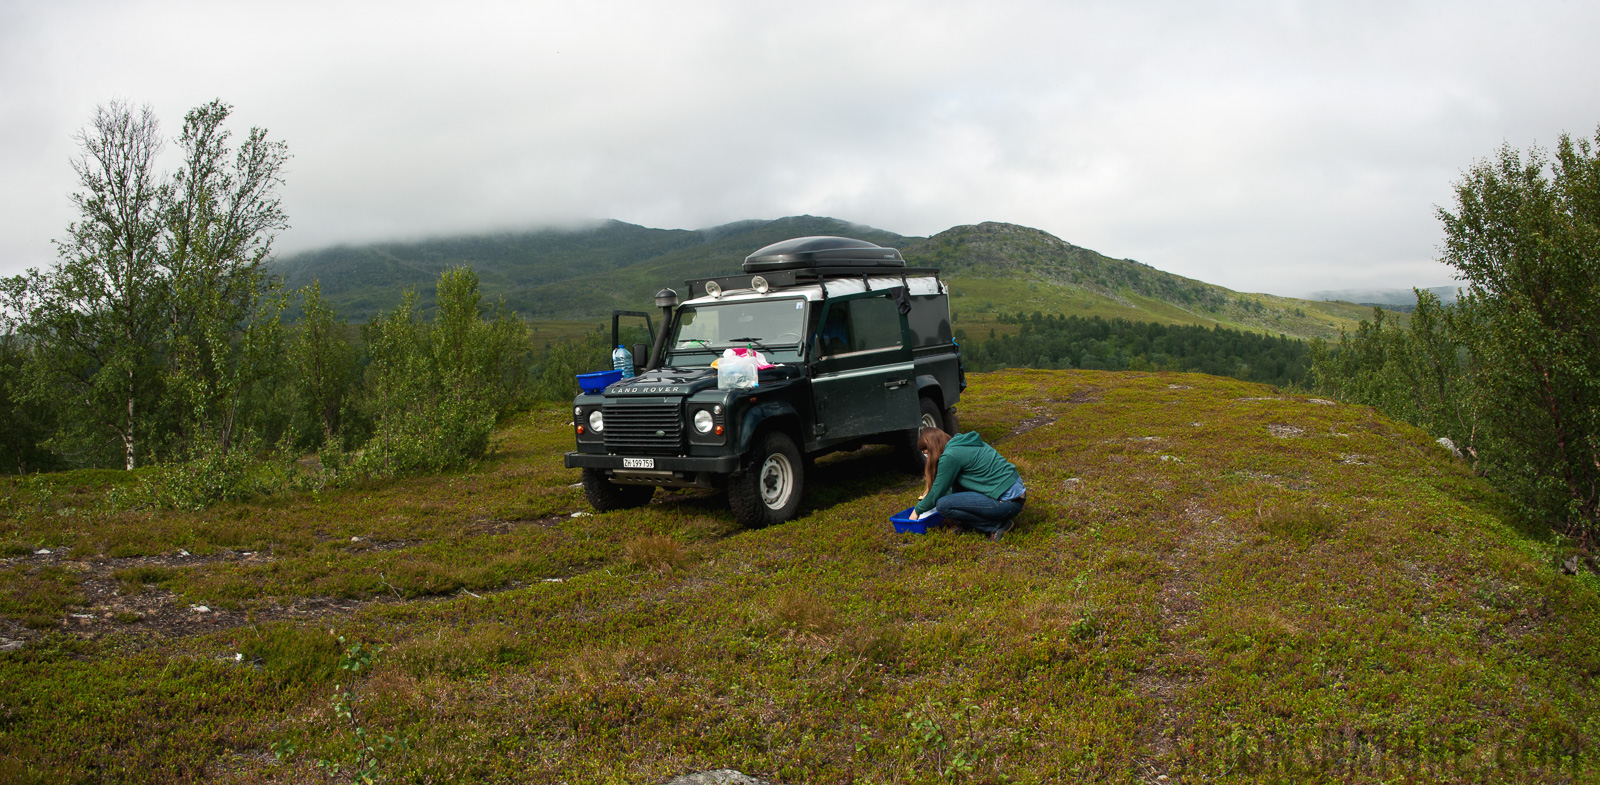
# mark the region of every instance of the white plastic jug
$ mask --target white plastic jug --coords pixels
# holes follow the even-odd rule
[[[744,389],[758,386],[756,357],[752,354],[740,355],[730,348],[726,350],[717,363],[717,385],[719,389]]]

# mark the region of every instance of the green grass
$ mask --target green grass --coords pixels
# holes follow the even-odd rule
[[[394,737],[410,745],[378,753],[383,774],[397,781],[661,782],[681,773],[726,767],[785,783],[1167,781],[1591,781],[1600,704],[1600,606],[1594,576],[1564,576],[1550,565],[1568,546],[1514,525],[1489,487],[1420,432],[1363,407],[1324,405],[1258,385],[1198,375],[1017,371],[974,375],[961,408],[963,428],[978,431],[1024,471],[1030,504],[1003,543],[947,532],[897,536],[885,519],[915,497],[918,480],[888,470],[877,451],[820,460],[798,521],[742,532],[716,497],[665,492],[643,510],[591,515],[559,458],[570,439],[565,409],[538,411],[512,424],[499,455],[468,472],[192,513],[111,514],[40,479],[5,524],[9,541],[71,543],[70,561],[38,573],[31,556],[7,557],[5,597],[45,596],[0,607],[0,622],[18,630],[28,614],[110,611],[102,596],[72,595],[71,575],[140,588],[136,601],[210,605],[215,614],[166,629],[111,619],[28,636],[28,647],[0,657],[0,780],[133,782],[317,780],[320,762],[351,764],[360,738]],[[355,641],[383,648],[360,670],[341,669]],[[350,690],[348,719],[334,713],[334,684]]]

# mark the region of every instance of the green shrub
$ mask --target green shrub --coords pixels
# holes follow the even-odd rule
[[[114,487],[106,494],[106,505],[115,510],[154,509],[199,510],[219,502],[244,500],[287,491],[314,491],[323,485],[321,473],[302,469],[286,456],[280,461],[261,461],[243,448],[225,452],[218,450],[208,451],[191,461],[158,467],[130,487]]]
[[[398,308],[377,318],[363,329],[371,357],[359,406],[372,423],[373,433],[357,456],[350,461],[344,479],[401,477],[461,467],[484,456],[491,449],[491,435],[499,419],[519,409],[525,402],[528,365],[526,326],[498,307],[489,321],[480,309],[477,274],[468,268],[452,268],[441,275],[438,288],[439,313],[431,326],[420,319],[415,292],[407,292]]]

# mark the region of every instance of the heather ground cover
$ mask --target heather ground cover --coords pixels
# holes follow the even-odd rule
[[[1592,781],[1600,704],[1600,581],[1555,568],[1571,546],[1511,520],[1488,487],[1423,433],[1374,412],[1232,380],[1185,374],[1013,371],[974,375],[960,417],[1024,470],[1030,500],[1016,530],[1000,543],[950,532],[895,535],[886,519],[914,499],[918,484],[872,450],[823,458],[810,476],[800,519],[761,531],[741,531],[714,494],[661,492],[645,509],[591,516],[559,454],[570,444],[566,409],[539,410],[513,423],[494,458],[462,473],[175,513],[110,513],[98,500],[131,477],[113,472],[55,474],[0,484],[0,636],[22,647],[0,655],[0,780],[25,782],[332,781],[658,783],[682,773],[728,767],[783,783],[1435,781]]]

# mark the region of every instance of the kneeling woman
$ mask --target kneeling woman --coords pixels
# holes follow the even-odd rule
[[[1012,527],[1014,518],[1024,507],[1026,490],[1016,467],[983,441],[976,432],[961,433],[952,438],[939,429],[923,427],[919,435],[919,446],[926,458],[924,493],[914,508],[913,519],[920,518],[936,508],[945,518],[978,530],[997,540]]]

